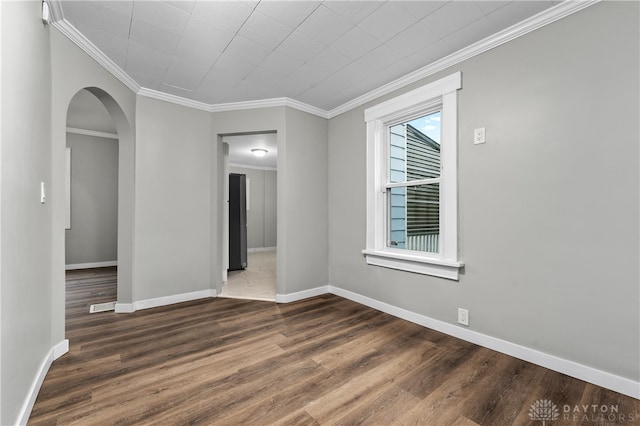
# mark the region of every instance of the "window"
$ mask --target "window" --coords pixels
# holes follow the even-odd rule
[[[365,113],[367,132],[367,240],[364,252],[368,264],[458,280],[458,273],[462,263],[458,261],[457,233],[457,90],[461,88],[461,74],[457,73],[367,109]]]
[[[436,110],[424,116],[390,126],[388,130],[386,147],[388,151],[388,178],[385,184],[386,195],[388,206],[388,236],[387,247],[419,251],[439,253],[439,189],[441,162],[440,155],[441,125],[440,127],[441,111],[437,107]]]

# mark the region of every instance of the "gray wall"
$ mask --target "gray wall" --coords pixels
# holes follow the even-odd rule
[[[284,190],[287,195],[287,210],[286,222],[282,226],[286,226],[287,230],[286,238],[288,246],[287,261],[290,266],[288,279],[285,293],[293,293],[329,284],[328,267],[328,125],[327,120],[298,110],[286,108],[286,176],[279,175],[284,182]],[[281,171],[279,162],[278,172]]]
[[[144,97],[138,97],[136,108],[135,253],[134,301],[218,288],[221,283],[222,206],[220,200],[222,176],[220,134],[276,130],[278,137],[278,168],[277,193],[285,196],[277,197],[277,245],[281,255],[278,260],[278,294],[285,294],[314,288],[328,283],[327,214],[327,120],[286,108],[269,108],[213,114]]]
[[[458,282],[366,265],[360,252],[365,246],[365,142],[364,109],[392,95],[336,117],[329,122],[329,208],[330,276],[332,284],[368,297],[455,325],[458,306],[470,309],[470,329],[637,381],[640,377],[639,234],[639,65],[638,2],[604,2],[473,58],[393,94],[401,93],[461,69],[464,87],[459,92],[459,154],[460,256],[466,267]],[[472,140],[473,128],[486,127],[487,144],[474,146]]]
[[[264,238],[263,247],[269,248],[272,247],[277,247],[277,171],[265,171],[264,178],[264,221],[265,225],[264,230]]]
[[[278,155],[277,174],[277,245],[279,255],[277,261],[277,293],[283,295],[311,289],[328,284],[328,251],[327,230],[328,226],[327,203],[327,120],[319,117],[289,108],[276,107],[250,110],[214,113],[212,133],[216,139],[220,135],[238,133],[276,131]],[[221,249],[222,207],[215,202],[222,190],[221,159],[221,141],[219,137],[216,149],[212,151],[213,178],[216,183],[214,204],[212,208],[212,223],[217,224],[212,231],[212,252],[217,266],[223,262],[217,252]],[[216,281],[220,269],[219,265],[212,273]]]
[[[41,365],[48,355],[52,345],[50,321],[52,308],[51,251],[52,208],[51,199],[51,72],[49,42],[49,30],[39,21],[41,2],[0,2],[1,77],[0,84],[1,101],[0,210],[1,223],[0,272],[0,424],[7,425],[19,421],[20,411]],[[40,184],[42,180],[49,186],[49,202],[40,204]]]
[[[276,235],[277,233],[277,209],[276,205],[277,199],[277,172],[273,170],[263,170],[252,168],[247,168],[236,166],[230,166],[230,172],[233,173],[245,174],[250,181],[250,209],[247,213],[247,244],[249,249],[260,248],[269,248],[276,247],[277,243]]]
[[[134,301],[210,289],[210,208],[211,186],[210,174],[211,128],[211,114],[206,112],[144,97],[138,97],[136,115],[136,143],[135,258]]]
[[[71,229],[66,230],[66,253],[65,260],[67,265],[101,262],[117,261],[117,224],[118,202],[118,141],[114,139],[67,133],[67,147],[71,148]]]
[[[133,123],[135,95],[56,30],[41,23],[41,2],[0,2],[1,59],[1,150],[0,170],[1,176],[0,325],[0,424],[12,424],[16,422],[29,391],[52,348],[64,341],[65,251],[65,157],[67,108],[73,96],[84,87],[100,87],[108,91],[122,108],[116,124],[118,131],[128,143],[120,152],[120,172],[131,177],[120,187],[120,195],[132,209],[133,181],[132,171],[133,141],[122,122]],[[132,232],[125,227],[123,231],[126,237],[119,242],[119,253],[132,244]],[[39,204],[40,181],[47,183],[47,203]],[[119,223],[131,223],[133,211],[119,211]],[[120,273],[131,269],[131,255],[128,263],[119,266],[119,286],[128,281],[120,278]],[[119,297],[131,297],[119,289]]]
[[[99,101],[97,97],[87,90],[80,90],[73,98],[67,112],[67,127],[76,128],[101,132],[108,133],[118,133],[114,123],[104,105]]]
[[[51,153],[49,159],[52,169],[51,195],[50,199],[52,211],[51,271],[52,293],[50,304],[52,310],[51,325],[54,345],[65,339],[65,158],[67,113],[72,98],[81,90],[88,87],[97,96],[106,107],[112,119],[119,137],[118,148],[118,285],[118,302],[128,303],[132,301],[133,274],[134,156],[135,94],[57,30],[49,26],[48,48],[51,52],[51,74],[52,78],[51,97]]]

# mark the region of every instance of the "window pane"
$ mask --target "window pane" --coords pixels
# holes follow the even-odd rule
[[[389,231],[388,246],[396,248],[406,248],[407,226],[406,227],[407,215],[407,188],[403,187],[398,188],[393,188],[389,189],[388,197],[389,201]]]
[[[437,253],[439,249],[439,183],[388,189],[389,217],[388,247],[427,252]]]
[[[389,182],[394,183],[439,177],[440,173],[440,121],[441,113],[438,111],[389,128]]]

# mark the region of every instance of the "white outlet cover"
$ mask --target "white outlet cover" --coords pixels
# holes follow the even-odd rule
[[[486,142],[485,133],[485,129],[483,126],[482,128],[478,128],[474,130],[474,144],[482,144]]]
[[[469,325],[469,313],[467,309],[458,308],[458,323],[467,326]]]

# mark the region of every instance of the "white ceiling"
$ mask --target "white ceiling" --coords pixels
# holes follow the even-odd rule
[[[209,104],[251,101],[286,97],[325,110],[330,110],[536,14],[558,3],[550,0],[522,1],[280,1],[268,0],[202,1],[136,1],[60,1],[64,18],[142,87]]]
[[[229,163],[259,168],[270,169],[277,169],[277,137],[276,133],[266,133],[264,134],[254,134],[227,136],[223,136],[223,141],[229,143]],[[250,151],[257,148],[264,149],[268,151],[264,157],[258,158]]]

